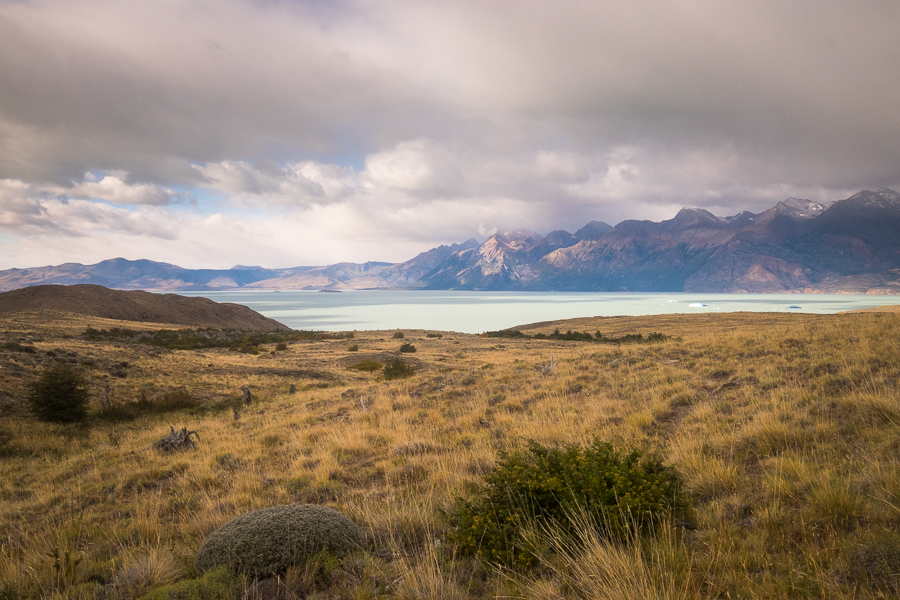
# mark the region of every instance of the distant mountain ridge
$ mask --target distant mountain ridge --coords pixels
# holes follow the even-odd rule
[[[742,212],[723,218],[699,208],[683,208],[674,218],[660,222],[626,220],[615,226],[592,220],[574,234],[560,229],[544,235],[521,229],[492,235],[480,245],[476,240],[435,248],[402,263],[341,263],[327,266],[268,269],[238,265],[229,270],[185,269],[167,263],[114,259],[88,266],[71,263],[57,266],[0,271],[0,291],[48,283],[93,283],[114,288],[172,291],[232,289],[337,289],[405,288],[424,289],[566,291],[778,292],[900,294],[900,194],[890,189],[866,190],[830,205],[791,197],[760,213]]]

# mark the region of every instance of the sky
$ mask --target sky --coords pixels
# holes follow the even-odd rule
[[[158,260],[190,268],[229,268],[237,264],[282,267],[370,261],[401,262],[428,248],[519,228],[545,234],[554,229],[576,230],[591,220],[669,219],[683,206],[704,208],[721,216],[763,210],[791,196],[833,202],[865,189],[900,188],[900,3],[895,0],[566,0],[0,0],[0,269],[78,262],[88,264],[115,257]]]

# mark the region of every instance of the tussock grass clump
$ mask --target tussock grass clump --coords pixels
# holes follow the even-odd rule
[[[124,598],[135,598],[152,589],[174,583],[184,575],[184,566],[170,551],[157,547],[152,547],[125,560],[121,568],[116,572],[111,585],[118,595]]]
[[[534,564],[536,556],[523,540],[522,531],[536,522],[547,523],[569,534],[574,533],[571,516],[580,510],[597,521],[610,539],[626,539],[630,532],[650,533],[661,523],[676,516],[683,517],[688,507],[681,478],[657,460],[644,457],[639,451],[619,452],[611,444],[596,441],[589,446],[546,447],[531,441],[526,449],[504,455],[484,481],[484,486],[472,501],[460,500],[451,518],[456,528],[451,536],[463,552],[480,554],[494,563],[525,566]]]
[[[571,597],[587,600],[615,599],[620,600],[686,600],[695,596],[691,590],[689,558],[685,546],[678,541],[677,531],[665,525],[657,537],[649,542],[636,535],[629,535],[623,542],[611,543],[603,534],[601,524],[582,513],[572,516],[572,528],[576,533],[576,543],[555,531],[544,528],[532,532],[550,552],[541,557],[541,565],[553,578],[529,579],[523,584],[527,600],[547,600]]]
[[[198,552],[195,561],[198,568],[205,571],[221,566],[226,566],[234,570],[263,576],[284,572],[289,566],[302,564],[311,557],[325,550],[339,557],[363,546],[363,538],[357,525],[345,515],[329,507],[305,504],[261,508],[242,515],[227,523],[209,535]]]

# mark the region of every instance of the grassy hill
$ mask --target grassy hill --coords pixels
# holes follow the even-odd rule
[[[287,326],[261,315],[245,306],[231,303],[218,303],[203,297],[187,297],[174,294],[159,294],[142,291],[125,291],[109,289],[99,285],[79,284],[75,285],[41,285],[0,293],[0,313],[43,312],[63,312],[122,321],[143,322],[249,330],[288,330]]]
[[[296,502],[327,504],[346,513],[365,529],[367,548],[339,562],[325,558],[287,572],[281,581],[298,597],[315,598],[687,598],[888,598],[900,591],[900,313],[831,315],[739,314],[583,319],[521,327],[528,335],[570,330],[613,337],[658,332],[670,337],[660,343],[624,344],[525,338],[492,338],[443,332],[357,332],[353,338],[327,335],[247,346],[173,350],[111,328],[157,329],[161,327],[69,315],[62,321],[43,321],[19,314],[0,317],[0,597],[130,598],[170,583],[213,587],[212,578],[199,579],[192,559],[206,535],[235,516],[254,508]],[[691,521],[664,526],[659,536],[608,545],[586,531],[582,544],[572,544],[540,529],[530,532],[543,546],[542,561],[530,570],[499,568],[457,551],[448,536],[455,498],[471,498],[503,452],[520,450],[529,439],[547,446],[600,440],[660,457],[682,477],[694,512]],[[23,410],[26,387],[46,366],[61,362],[84,369],[94,396],[88,421],[79,425],[41,424]],[[194,450],[164,456],[148,448],[172,427],[196,430],[201,440]],[[411,378],[385,381],[382,370],[352,368],[385,363],[397,355],[417,370]],[[251,386],[252,404],[242,405],[240,386]],[[233,579],[235,598],[252,582]],[[103,387],[109,386],[110,408],[100,406]],[[84,335],[88,327],[110,333],[105,337]],[[417,352],[397,354],[401,344],[413,344]]]

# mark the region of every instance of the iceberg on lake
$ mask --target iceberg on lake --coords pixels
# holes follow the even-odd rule
[[[692,303],[688,306],[691,307],[704,308],[708,306],[702,303]]]

